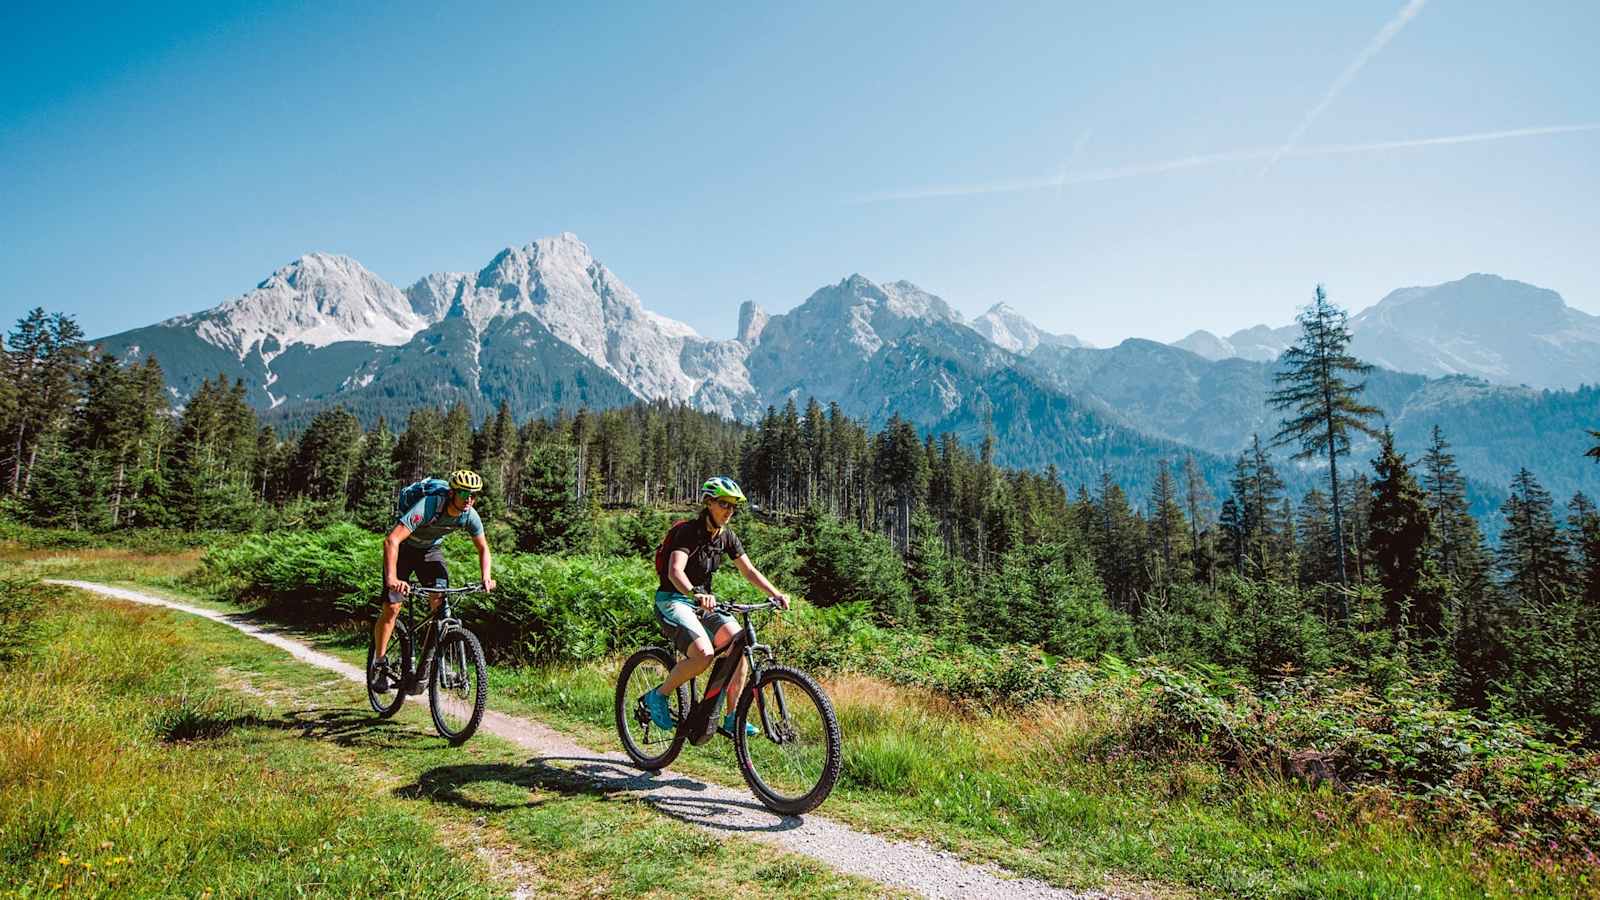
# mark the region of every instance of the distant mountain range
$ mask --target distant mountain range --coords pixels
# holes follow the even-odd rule
[[[252,290],[208,310],[100,339],[97,343],[125,359],[156,355],[179,403],[208,377],[238,378],[267,419],[292,428],[328,405],[345,404],[365,420],[401,418],[415,405],[463,400],[480,416],[506,401],[519,419],[580,406],[609,407],[643,399],[676,401],[750,422],[770,406],[816,398],[877,427],[896,414],[927,430],[952,431],[973,442],[994,433],[999,462],[1038,468],[1054,463],[1069,484],[1094,483],[1105,468],[1136,493],[1151,484],[1158,464],[1194,451],[1215,492],[1226,482],[1230,460],[1255,432],[1270,436],[1277,420],[1264,404],[1276,353],[1295,333],[1262,327],[1221,340],[1199,332],[1174,347],[1135,339],[1105,350],[1041,330],[1002,303],[969,323],[943,299],[903,280],[879,285],[857,274],[822,288],[787,313],[770,315],[751,302],[739,307],[736,340],[710,340],[681,322],[653,313],[571,233],[500,251],[477,273],[436,273],[401,291],[347,257],[313,253],[279,269]],[[1434,420],[1444,425],[1466,471],[1492,494],[1524,460],[1558,494],[1600,474],[1556,459],[1582,460],[1583,428],[1600,424],[1600,397],[1590,391],[1547,393],[1377,370],[1367,397],[1388,411],[1404,448],[1416,450]],[[1386,349],[1388,362],[1423,345],[1415,335],[1431,334],[1429,347],[1453,347],[1451,360],[1494,360],[1507,372],[1530,370],[1539,341],[1566,349],[1542,359],[1549,376],[1582,371],[1600,339],[1589,340],[1590,317],[1567,308],[1556,294],[1489,276],[1473,276],[1450,285],[1397,292],[1351,320],[1358,339]],[[1534,338],[1492,326],[1503,303],[1528,303]],[[1539,424],[1533,432],[1501,427],[1509,414]]]
[[[1349,318],[1352,353],[1359,358],[1388,369],[1434,376],[1469,375],[1500,384],[1548,388],[1573,388],[1600,383],[1600,318],[1569,307],[1557,292],[1493,275],[1473,274],[1459,280],[1430,287],[1412,287],[1392,291],[1377,304]],[[1299,325],[1292,324],[1277,328],[1259,325],[1222,338],[1206,331],[1196,331],[1173,345],[1211,360],[1234,358],[1271,362],[1299,337]]]

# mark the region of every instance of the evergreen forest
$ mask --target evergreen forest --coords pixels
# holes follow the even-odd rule
[[[1493,523],[1472,516],[1446,423],[1436,423],[1421,459],[1400,454],[1361,395],[1364,366],[1344,355],[1345,319],[1320,297],[1300,318],[1304,332],[1269,400],[1282,413],[1282,432],[1258,436],[1235,460],[1226,493],[1215,497],[1192,456],[1164,460],[1149,492],[1133,497],[1106,471],[1095,484],[1065,484],[1054,469],[1031,471],[998,466],[993,436],[972,447],[950,434],[926,434],[897,416],[875,431],[818,398],[769,409],[754,427],[661,402],[515,421],[507,407],[477,422],[465,404],[412,407],[401,422],[379,418],[369,429],[347,408],[322,409],[297,434],[280,434],[245,401],[243,384],[208,379],[177,409],[154,358],[130,365],[92,351],[72,317],[36,308],[6,335],[0,393],[0,486],[6,517],[27,525],[102,532],[150,528],[248,533],[349,523],[374,532],[387,528],[400,485],[465,466],[482,472],[487,485],[479,507],[496,548],[548,554],[649,556],[670,520],[691,508],[705,476],[736,475],[756,506],[738,526],[760,530],[758,560],[818,606],[859,603],[877,624],[967,650],[1027,646],[1046,660],[1159,657],[1164,663],[1243,678],[1263,690],[1293,673],[1339,672],[1370,686],[1419,683],[1454,708],[1514,719],[1552,740],[1600,746],[1600,510],[1587,494],[1555,498],[1526,467],[1515,472]],[[1326,479],[1291,497],[1273,449],[1282,446],[1321,466]],[[1349,462],[1350,435],[1376,437],[1382,450],[1369,465]]]

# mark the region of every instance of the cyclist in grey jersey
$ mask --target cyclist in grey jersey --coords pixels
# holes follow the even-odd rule
[[[467,531],[477,551],[482,583],[486,592],[496,587],[491,574],[492,556],[481,519],[473,507],[476,495],[483,487],[482,477],[470,470],[458,470],[449,476],[449,492],[444,496],[426,496],[400,515],[384,542],[384,581],[386,601],[374,626],[373,637],[380,669],[387,670],[387,663],[382,661],[402,604],[410,589],[409,578],[414,575],[423,587],[449,587],[449,576],[440,544],[448,534],[457,530]],[[385,679],[398,678],[398,673],[379,670],[376,674],[380,688],[388,688]],[[430,606],[436,610],[443,600],[439,595],[431,595]]]

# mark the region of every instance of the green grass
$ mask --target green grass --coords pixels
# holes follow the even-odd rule
[[[1159,762],[1114,748],[1120,724],[1082,706],[1039,706],[1022,715],[974,716],[928,693],[896,688],[861,677],[829,681],[845,732],[845,776],[821,813],[881,833],[925,841],[1068,885],[1152,884],[1154,893],[1181,892],[1184,887],[1236,896],[1309,897],[1434,896],[1600,896],[1600,866],[1533,859],[1510,849],[1472,843],[1469,827],[1441,829],[1411,818],[1405,805],[1378,791],[1339,794],[1266,777],[1246,777],[1215,764]],[[579,665],[492,670],[491,705],[500,711],[536,715],[593,747],[615,748],[610,705],[617,660],[602,660]],[[723,741],[687,750],[675,769],[723,783],[738,784],[737,772]],[[168,592],[187,590],[166,570],[144,563],[95,561],[99,577],[138,582],[153,574]],[[355,662],[365,653],[364,625],[308,635],[325,648]]]
[[[388,723],[371,716],[358,689],[221,624],[53,589],[35,643],[0,670],[0,884],[5,895],[172,896],[502,896],[520,885],[538,896],[624,896],[727,892],[742,896],[882,896],[881,887],[834,873],[819,864],[743,839],[722,839],[658,814],[643,803],[610,798],[558,768],[529,765],[518,749],[484,734],[456,749],[435,736],[415,709]]]

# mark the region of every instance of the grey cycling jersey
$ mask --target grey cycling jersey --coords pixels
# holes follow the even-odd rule
[[[451,532],[457,529],[463,529],[474,538],[485,533],[482,521],[474,509],[468,509],[458,516],[450,516],[443,511],[449,498],[445,495],[428,495],[398,518],[396,523],[411,529],[411,534],[402,545],[414,549],[423,549],[437,545]]]

